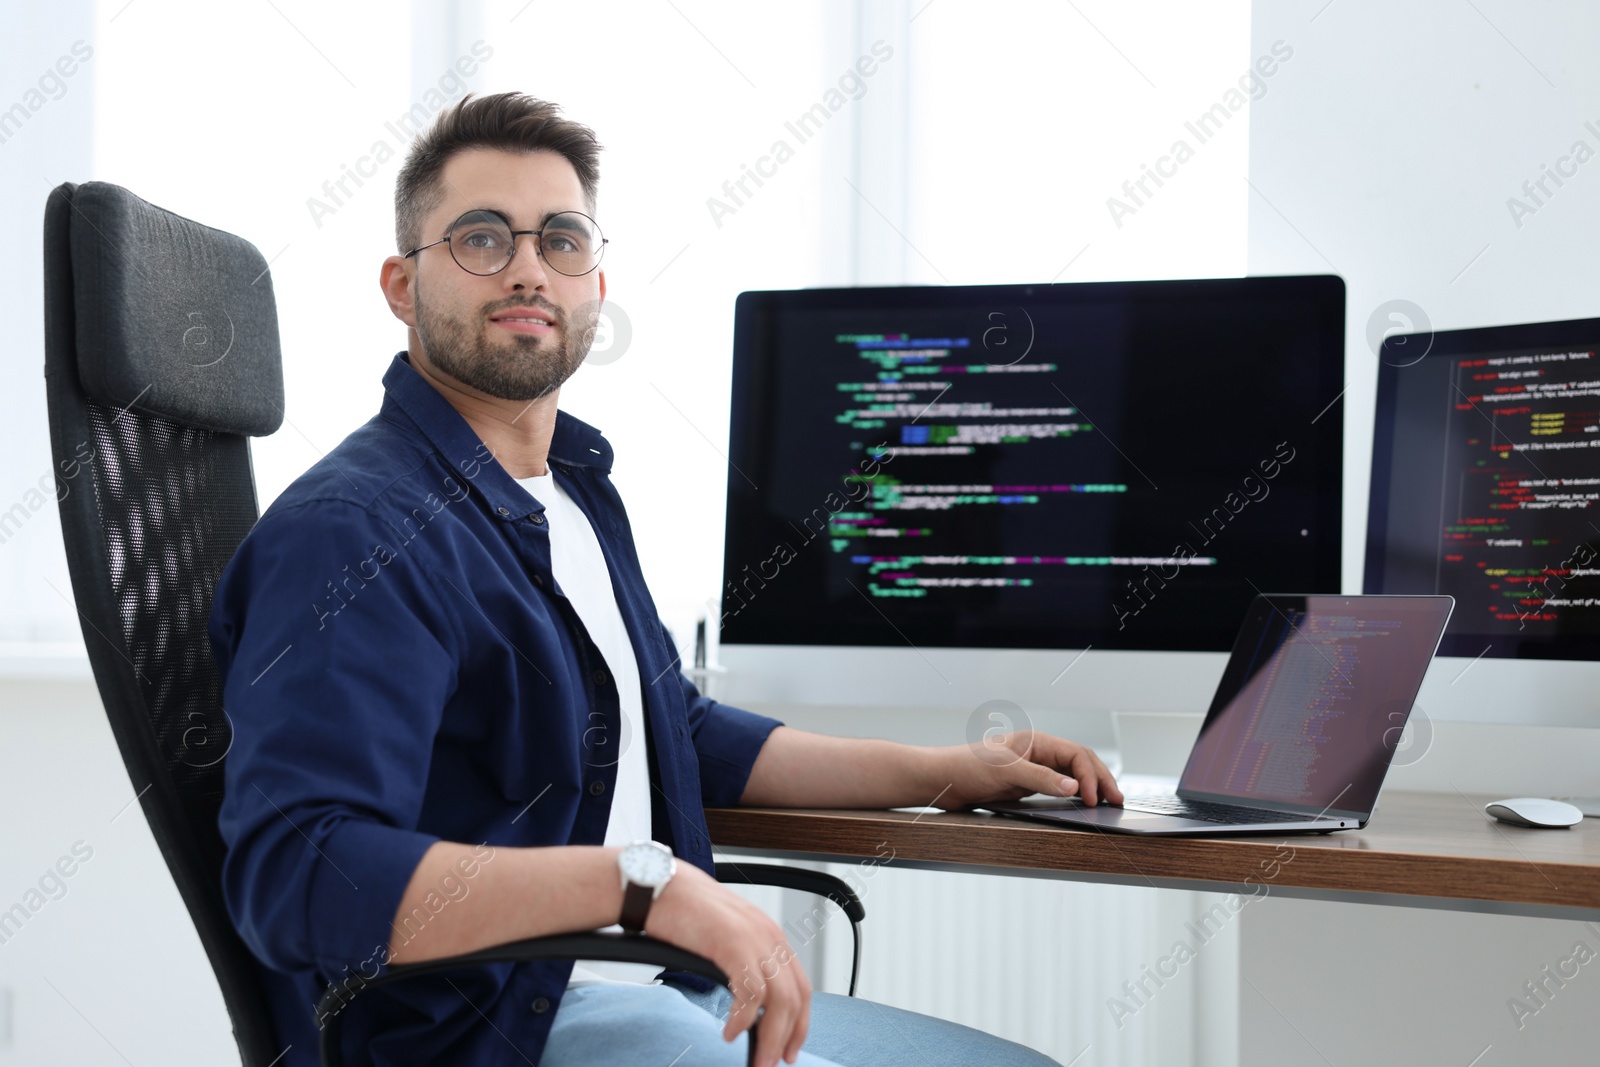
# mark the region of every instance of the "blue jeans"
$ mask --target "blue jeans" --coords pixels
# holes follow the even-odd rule
[[[615,1064],[670,1067],[746,1067],[746,1036],[742,1034],[729,1044],[720,1034],[733,997],[723,986],[703,994],[669,983],[653,985],[599,984],[576,986],[564,993],[539,1067],[596,1067]],[[1057,1061],[1019,1045],[955,1023],[842,995],[813,992],[809,1031],[795,1067],[1057,1067]]]

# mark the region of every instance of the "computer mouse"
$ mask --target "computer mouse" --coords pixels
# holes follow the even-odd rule
[[[1538,828],[1565,828],[1578,824],[1584,817],[1583,812],[1575,806],[1566,802],[1543,798],[1522,797],[1490,802],[1485,807],[1486,813],[1497,820],[1519,826]]]

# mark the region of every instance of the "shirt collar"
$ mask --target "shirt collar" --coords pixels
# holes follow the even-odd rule
[[[504,518],[519,518],[541,509],[532,499],[487,452],[487,448],[468,423],[440,393],[410,365],[407,351],[397,353],[382,380],[386,393],[383,408],[385,413],[402,412],[440,454],[451,470],[468,477],[481,489],[492,509]],[[558,409],[549,455],[550,462],[610,473],[613,460],[613,450],[598,429]]]

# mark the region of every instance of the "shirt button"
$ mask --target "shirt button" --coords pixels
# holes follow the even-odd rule
[[[538,574],[534,574],[532,579],[534,583],[538,588],[543,589],[545,586],[545,581],[542,575]]]
[[[545,516],[541,513],[534,513],[531,517],[531,521],[536,525],[543,525],[545,522]]]
[[[531,1005],[532,1011],[536,1014],[542,1014],[548,1011],[551,1002],[545,997],[541,996],[534,999]]]
[[[685,736],[686,730],[684,725],[680,723],[676,727],[677,736],[682,740]]]
[[[606,786],[604,781],[600,780],[594,780],[589,786],[589,792],[592,796],[599,797],[605,792]]]
[[[608,672],[603,668],[596,668],[592,676],[596,685],[605,685],[608,680]]]
[[[498,513],[502,516],[506,516],[510,514],[509,509],[503,506],[497,508]]]
[[[704,846],[704,842],[702,837],[698,832],[694,834],[693,840],[696,851],[702,850]]]

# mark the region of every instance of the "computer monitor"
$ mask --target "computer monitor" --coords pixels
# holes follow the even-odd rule
[[[740,650],[813,648],[830,653],[795,683],[813,690],[841,677],[859,699],[864,675],[904,695],[907,674],[928,682],[1004,662],[1048,680],[1066,651],[1208,653],[1189,707],[1202,711],[1247,605],[1257,592],[1339,592],[1345,285],[1335,276],[1073,284],[835,289],[742,293],[736,307],[721,641],[723,663],[751,662]],[[959,650],[1008,650],[1028,658],[959,657]]]
[[[1418,701],[1435,717],[1569,724],[1589,723],[1599,706],[1600,652],[1600,318],[1389,336],[1381,348],[1363,589],[1375,593],[1449,593],[1458,602],[1439,652],[1455,660],[1438,663]]]
[[[1381,352],[1364,588],[1369,592],[1439,592],[1455,596],[1459,605],[1440,650],[1451,656],[1592,660],[1600,654],[1600,378],[1600,319],[1440,332],[1427,336],[1390,337]]]

